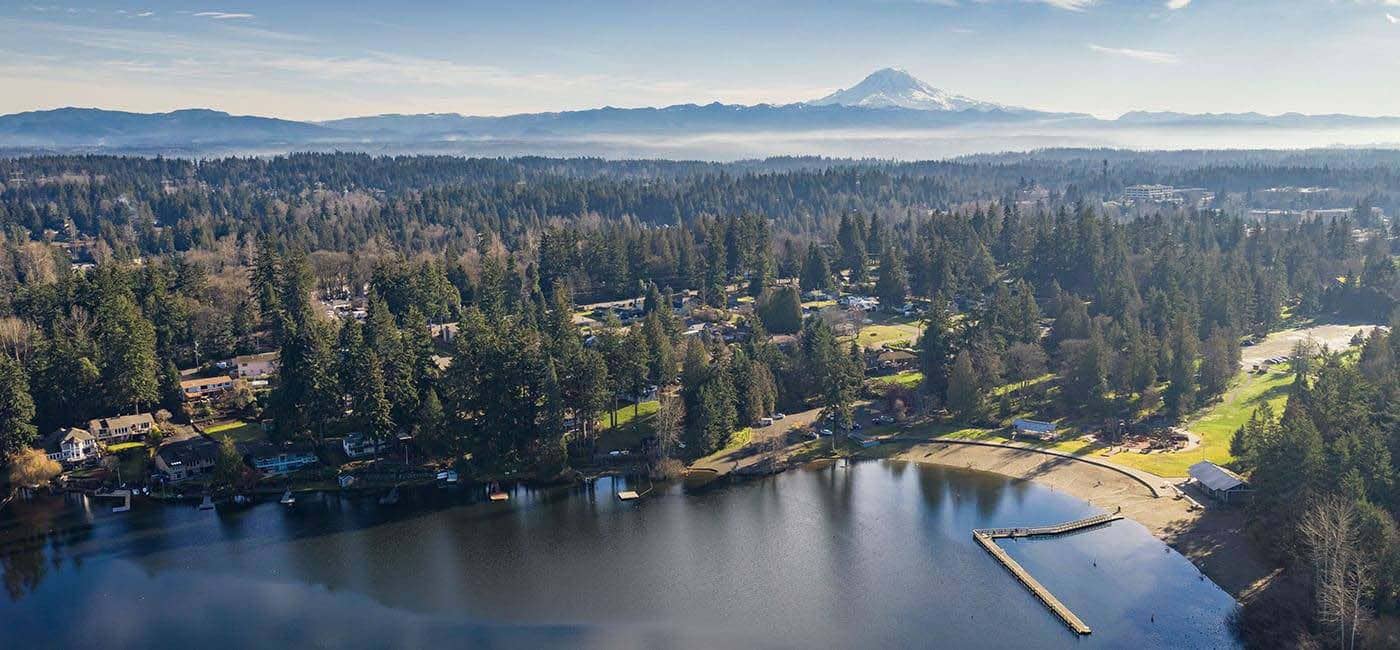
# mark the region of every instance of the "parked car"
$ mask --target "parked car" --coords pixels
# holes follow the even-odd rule
[[[781,420],[785,418],[785,414],[781,412],[777,412],[772,415],[772,420]]]
[[[820,436],[829,437],[833,435],[833,431],[830,429],[824,428],[820,430]]]
[[[880,415],[873,419],[875,424],[883,425],[886,424],[891,424],[895,423],[895,419],[891,416],[885,415]]]
[[[771,426],[775,420],[770,417],[764,417],[759,420],[759,426],[764,427]]]
[[[851,425],[852,430],[860,430],[864,427],[858,422],[853,422]]]

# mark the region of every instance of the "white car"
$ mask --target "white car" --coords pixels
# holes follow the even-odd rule
[[[784,413],[778,412],[772,415],[772,420],[782,420],[786,417]]]
[[[834,432],[830,429],[824,428],[820,430],[820,435],[826,437],[832,436]]]

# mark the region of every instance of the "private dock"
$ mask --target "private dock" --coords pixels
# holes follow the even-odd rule
[[[637,500],[640,496],[636,491],[626,490],[617,493],[619,500],[626,501]]]
[[[1080,635],[1089,635],[1092,629],[1076,615],[998,545],[995,540],[999,538],[1023,538],[1061,535],[1105,524],[1122,518],[1120,512],[1113,512],[1045,527],[1002,528],[992,529],[974,529],[973,538],[990,554],[1004,566],[1043,603],[1074,632]]]

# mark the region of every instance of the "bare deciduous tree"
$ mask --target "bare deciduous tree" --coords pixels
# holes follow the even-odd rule
[[[1338,627],[1341,648],[1355,648],[1357,629],[1368,614],[1364,603],[1374,586],[1374,574],[1371,557],[1361,547],[1359,517],[1354,503],[1342,497],[1330,496],[1317,500],[1304,515],[1299,525],[1299,532],[1312,559],[1319,622]]]
[[[671,457],[679,441],[684,427],[685,413],[685,407],[683,402],[678,396],[664,396],[661,400],[658,411],[655,417],[655,431],[662,459]]]

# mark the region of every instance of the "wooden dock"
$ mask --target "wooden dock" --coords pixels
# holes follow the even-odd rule
[[[640,496],[637,492],[628,490],[624,491],[621,491],[617,493],[618,500],[626,501],[637,500]]]
[[[974,539],[990,554],[1005,567],[1043,603],[1074,632],[1085,636],[1092,632],[1091,628],[994,542],[998,538],[1023,538],[1060,535],[1105,524],[1123,518],[1118,511],[1044,527],[978,529],[973,531]]]

